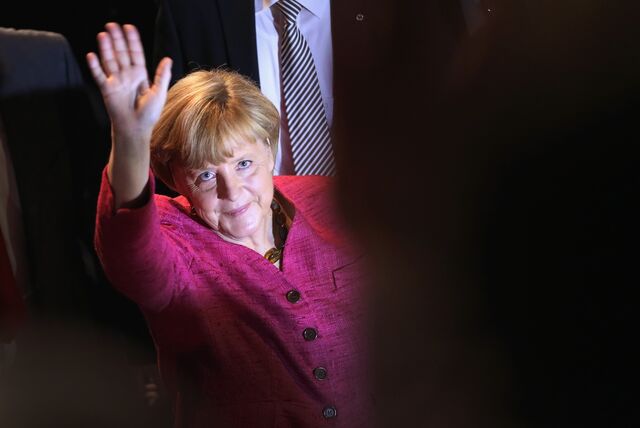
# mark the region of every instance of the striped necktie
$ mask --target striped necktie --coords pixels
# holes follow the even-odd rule
[[[296,24],[296,19],[303,6],[294,0],[280,0],[275,5],[284,19],[284,27],[280,33],[280,65],[282,92],[284,100],[284,112],[292,153],[295,175],[335,175],[335,165],[329,130],[318,79],[313,58],[309,46]]]

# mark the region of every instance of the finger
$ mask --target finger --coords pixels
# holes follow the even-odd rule
[[[119,66],[116,60],[114,55],[113,46],[111,42],[111,38],[109,34],[105,32],[100,32],[97,36],[98,43],[99,47],[100,57],[102,64],[103,69],[107,76],[119,71]]]
[[[107,79],[102,68],[99,60],[97,56],[94,52],[89,52],[86,56],[87,63],[91,73],[97,85],[101,88],[105,83]]]
[[[160,88],[166,91],[169,85],[170,80],[171,76],[171,72],[172,60],[168,57],[164,57],[159,63],[155,73],[154,80],[153,84],[155,88]]]
[[[144,51],[140,37],[137,29],[134,25],[126,24],[123,27],[125,35],[132,64],[142,66],[146,66]]]
[[[129,50],[126,42],[121,28],[119,24],[111,22],[106,24],[105,27],[110,35],[115,53],[115,57],[120,67],[123,68],[131,66],[131,59],[129,54]]]

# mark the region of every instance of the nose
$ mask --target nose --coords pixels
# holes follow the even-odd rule
[[[219,172],[217,179],[218,183],[218,198],[233,201],[237,200],[238,196],[240,195],[240,191],[242,187],[242,183],[240,177],[233,173],[225,174],[220,174]]]

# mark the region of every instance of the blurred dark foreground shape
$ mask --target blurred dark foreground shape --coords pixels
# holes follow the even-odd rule
[[[630,357],[637,317],[631,292],[637,286],[638,184],[637,128],[640,66],[637,2],[586,1],[485,1],[485,25],[466,37],[452,39],[438,2],[397,1],[390,5],[395,37],[380,45],[378,55],[360,76],[337,86],[335,111],[342,199],[345,214],[374,257],[375,294],[371,328],[374,338],[380,427],[626,427],[638,425],[633,385],[627,375],[635,368]]]
[[[21,334],[14,363],[0,372],[0,425],[4,428],[35,428],[39,427],[62,428],[105,428],[128,427],[134,428],[149,426],[150,412],[143,399],[142,386],[137,380],[137,373],[126,357],[119,337],[107,331],[69,322],[50,321],[46,323],[31,323]]]

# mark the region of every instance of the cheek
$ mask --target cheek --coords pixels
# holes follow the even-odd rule
[[[255,177],[254,181],[252,182],[252,186],[253,191],[257,196],[260,201],[261,206],[265,206],[270,207],[271,201],[273,197],[273,183],[271,175],[266,176],[264,175],[260,175]]]
[[[215,215],[217,216],[217,207],[215,195],[210,195],[206,193],[201,193],[197,194],[193,194],[191,199],[193,206],[194,206],[203,213],[206,213],[208,216]]]

